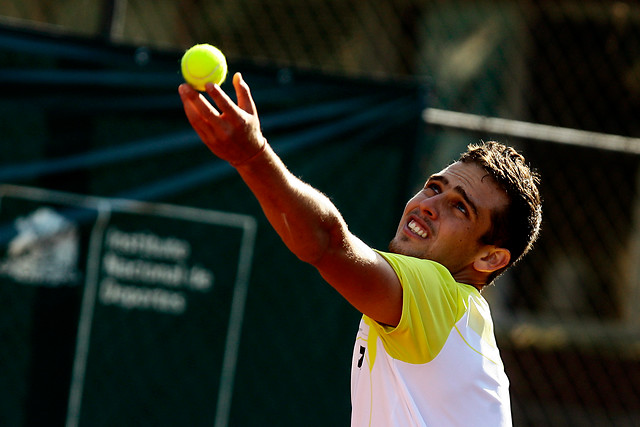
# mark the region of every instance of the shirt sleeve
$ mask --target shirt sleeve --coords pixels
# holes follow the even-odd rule
[[[445,267],[435,262],[396,254],[377,252],[387,260],[397,274],[403,288],[403,305],[401,319],[396,327],[385,326],[367,318],[367,323],[377,331],[386,350],[393,358],[414,364],[425,363],[435,358],[442,348],[455,324],[464,315],[464,301],[460,294],[460,286]]]

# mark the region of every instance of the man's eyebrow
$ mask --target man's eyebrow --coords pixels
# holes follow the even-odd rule
[[[462,196],[466,203],[470,206],[473,211],[475,216],[477,217],[478,215],[477,207],[476,207],[475,203],[471,200],[466,192],[462,187],[458,185],[453,189],[455,190]]]
[[[461,195],[461,196],[465,201],[471,208],[473,212],[476,217],[478,216],[478,212],[475,203],[471,200],[466,192],[462,187],[458,185],[458,186],[454,187],[454,190]],[[429,179],[429,181],[437,181],[442,183],[445,185],[449,185],[449,180],[445,176],[439,175],[432,175]]]
[[[429,178],[430,181],[439,181],[446,185],[450,183],[449,182],[447,178],[441,175],[431,175]]]

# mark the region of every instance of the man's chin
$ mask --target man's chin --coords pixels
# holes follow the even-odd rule
[[[388,252],[392,253],[420,258],[423,258],[421,254],[409,247],[408,243],[402,241],[402,238],[398,239],[399,238],[395,238],[388,244]]]
[[[387,250],[391,253],[401,254],[401,252],[399,252],[399,246],[396,240],[398,238],[394,238],[394,239],[390,241],[388,245]]]

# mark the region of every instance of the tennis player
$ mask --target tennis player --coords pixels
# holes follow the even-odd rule
[[[406,205],[395,235],[387,251],[374,250],[351,233],[338,210],[327,197],[293,175],[271,148],[261,132],[257,111],[248,86],[238,73],[232,78],[238,102],[234,103],[218,86],[208,84],[206,89],[214,104],[185,83],[179,89],[188,120],[203,141],[214,154],[233,165],[258,200],[267,218],[290,250],[303,261],[313,265],[330,285],[363,314],[355,342],[352,364],[352,426],[511,426],[509,384],[494,336],[492,319],[488,305],[481,293],[482,289],[529,251],[538,234],[541,221],[541,206],[537,176],[514,149],[495,142],[472,146],[447,168],[429,177],[425,185]]]

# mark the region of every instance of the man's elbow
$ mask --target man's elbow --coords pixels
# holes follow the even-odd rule
[[[319,229],[311,236],[299,242],[297,249],[293,251],[300,260],[317,268],[324,263],[334,255],[340,253],[344,252],[347,240],[347,230],[345,225],[337,221],[334,225]]]

